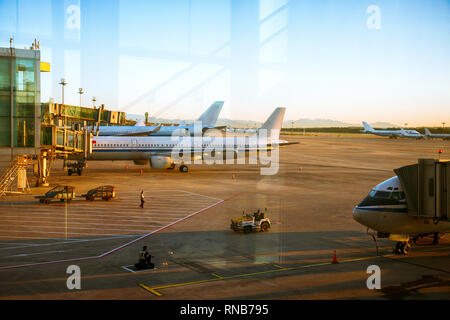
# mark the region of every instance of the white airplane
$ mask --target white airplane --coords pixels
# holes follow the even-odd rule
[[[257,133],[258,131],[258,129],[254,128],[232,128],[231,127],[230,132],[232,132],[240,134],[244,134]]]
[[[196,121],[200,123],[202,127],[202,131],[209,129],[217,128],[216,123],[223,106],[224,101],[215,101]],[[194,131],[195,123],[186,126],[184,122],[178,126],[164,126],[159,130],[149,135],[156,136],[171,136],[176,135],[180,136],[193,135]]]
[[[393,138],[401,137],[403,133],[402,130],[376,130],[371,127],[367,122],[363,121],[364,130],[361,132],[368,133],[380,136],[387,136]]]
[[[402,128],[401,129],[402,133],[402,137],[413,138],[420,139],[424,139],[424,135],[420,134],[418,131],[414,130],[406,130]]]
[[[145,136],[149,135],[170,136],[174,133],[178,135],[186,135],[193,130],[194,125],[185,125],[177,126],[173,125],[169,126],[158,125],[154,126],[146,126],[142,121],[134,126],[100,126],[98,136]],[[203,130],[215,127],[216,122],[224,103],[223,101],[216,101],[196,120],[202,123]]]
[[[425,224],[424,219],[420,219],[408,215],[408,209],[404,191],[398,177],[395,176],[375,186],[370,192],[353,210],[353,219],[372,230],[376,231],[379,238],[388,238],[393,241],[397,241],[394,253],[399,254],[406,254],[410,248],[409,240],[430,235],[434,236],[434,243],[437,244],[439,233],[443,233],[450,232],[450,221],[440,221],[437,223],[429,222]]]
[[[406,130],[402,128],[399,130],[376,130],[371,127],[367,122],[363,121],[364,130],[361,132],[368,133],[380,136],[387,136],[392,138],[403,137],[411,138],[415,138],[419,139],[424,137],[420,133],[415,130]]]
[[[131,160],[138,165],[145,165],[150,164],[151,168],[156,169],[171,169],[175,168],[175,164],[180,164],[179,170],[182,172],[187,172],[188,168],[184,162],[179,160],[185,155],[189,157],[189,161],[203,158],[205,152],[213,150],[210,154],[213,158],[216,154],[221,157],[225,155],[228,151],[235,155],[240,152],[247,153],[253,151],[257,152],[272,150],[273,145],[277,146],[293,144],[283,140],[279,140],[279,135],[286,108],[276,108],[261,128],[268,131],[266,138],[244,137],[204,137],[200,131],[200,136],[169,136],[157,137],[159,136],[136,137],[102,136],[94,137],[92,141],[92,153],[88,156],[87,160]],[[178,159],[173,159],[175,154]]]
[[[425,128],[425,136],[427,139],[430,138],[435,138],[450,139],[450,134],[434,134],[429,131],[429,129]]]

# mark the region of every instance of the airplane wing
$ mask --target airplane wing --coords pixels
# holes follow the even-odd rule
[[[277,145],[281,146],[292,145],[296,144],[300,144],[300,142],[293,142],[283,141]]]
[[[158,126],[158,127],[152,130],[140,132],[131,133],[119,135],[120,136],[147,136],[154,133],[158,132],[161,128],[161,125]]]
[[[284,140],[278,140],[278,141],[271,143],[268,144],[269,146],[273,145],[284,146],[289,145],[300,144],[300,142],[291,142]]]
[[[212,129],[224,130],[228,128],[228,126],[226,125],[222,126],[216,126]]]

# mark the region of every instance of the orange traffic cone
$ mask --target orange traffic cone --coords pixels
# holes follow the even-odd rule
[[[332,263],[335,264],[339,263],[337,259],[336,250],[334,252]]]
[[[232,179],[235,179],[235,175],[232,175]]]

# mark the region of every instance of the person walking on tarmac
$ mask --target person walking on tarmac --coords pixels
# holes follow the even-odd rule
[[[142,208],[144,208],[144,201],[145,203],[144,198],[144,194],[143,189],[140,194],[140,203],[141,201],[140,206]]]

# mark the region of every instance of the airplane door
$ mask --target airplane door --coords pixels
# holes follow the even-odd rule
[[[137,139],[132,139],[132,146],[134,149],[137,145]]]

